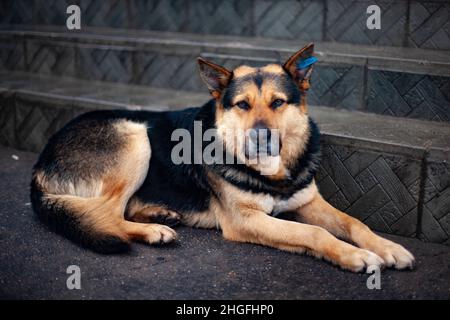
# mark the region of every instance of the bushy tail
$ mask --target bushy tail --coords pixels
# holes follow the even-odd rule
[[[70,195],[57,195],[47,193],[44,186],[40,185],[34,176],[31,183],[31,200],[32,206],[38,217],[54,231],[61,234],[76,242],[97,252],[104,253],[119,253],[129,250],[129,239],[126,233],[121,229],[119,220],[114,218],[113,214],[119,207],[114,199],[105,197],[87,198]]]

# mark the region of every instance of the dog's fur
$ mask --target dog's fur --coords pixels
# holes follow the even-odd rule
[[[314,176],[319,164],[319,127],[308,117],[305,98],[312,70],[311,66],[299,70],[298,61],[313,56],[313,45],[310,44],[293,55],[283,66],[273,64],[260,68],[242,66],[232,71],[199,58],[200,73],[213,98],[202,107],[175,112],[155,112],[118,110],[89,112],[73,120],[50,139],[34,168],[31,186],[32,205],[38,216],[53,229],[82,244],[100,252],[115,252],[127,249],[131,240],[153,243],[167,243],[176,239],[176,232],[168,226],[181,221],[184,225],[207,228],[221,228],[225,239],[261,244],[297,253],[306,252],[318,257],[322,257],[348,270],[361,271],[368,265],[391,266],[401,269],[413,267],[414,257],[401,246],[380,237],[359,221],[335,209],[322,198],[315,185]],[[175,165],[171,160],[171,151],[175,144],[170,138],[174,129],[183,128],[192,133],[194,121],[202,121],[203,129],[216,128],[226,147],[225,152],[243,160],[244,164],[187,164]],[[225,133],[227,129],[252,129],[256,124],[279,130],[281,143],[279,171],[270,176],[262,175],[258,164],[251,164],[240,154],[241,146],[232,146]],[[286,211],[294,212],[298,222],[277,219],[274,215]],[[353,242],[355,246],[337,238]]]

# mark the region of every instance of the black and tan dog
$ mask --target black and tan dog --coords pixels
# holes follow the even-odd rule
[[[73,120],[51,138],[34,168],[31,186],[32,205],[39,217],[55,230],[80,243],[100,252],[114,252],[128,248],[130,241],[143,241],[150,244],[167,243],[176,240],[176,232],[167,225],[180,221],[185,225],[206,228],[221,228],[225,239],[260,244],[298,253],[306,252],[325,259],[346,269],[357,272],[370,265],[394,267],[400,269],[413,267],[414,257],[401,246],[375,234],[361,222],[334,208],[320,196],[313,178],[319,164],[319,130],[307,114],[305,95],[308,88],[312,67],[300,68],[300,62],[313,56],[313,45],[310,44],[292,56],[283,66],[271,64],[261,68],[242,66],[231,71],[202,59],[198,59],[201,75],[214,99],[200,107],[177,112],[115,111],[99,111],[87,113]],[[175,142],[171,140],[171,133],[179,127],[192,132],[194,121],[202,121],[203,129],[215,128],[226,146],[224,151],[237,157],[238,150],[245,149],[247,144],[229,147],[226,129],[278,129],[280,140],[279,156],[282,161],[274,175],[262,175],[258,164],[237,163],[231,164],[174,164],[170,155]],[[298,222],[279,219],[272,215],[287,211],[294,212]]]

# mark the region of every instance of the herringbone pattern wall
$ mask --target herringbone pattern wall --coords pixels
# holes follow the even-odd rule
[[[419,114],[421,119],[440,121],[450,121],[450,78],[444,77],[404,73],[385,71],[369,70],[368,86],[367,109],[375,113],[416,118]]]
[[[427,178],[425,188],[425,206],[423,214],[422,229],[422,235],[425,240],[435,242],[444,242],[448,245],[450,245],[450,164],[447,162],[430,162],[427,171]]]
[[[67,0],[35,0],[36,4],[33,9],[33,24],[38,24],[49,25],[53,24],[60,25],[65,25],[67,17],[66,10],[69,5],[75,4],[79,4],[79,1]],[[32,1],[26,1],[20,0],[16,2],[26,3],[30,11]]]
[[[411,12],[410,21],[409,45],[415,47],[444,50],[450,50],[450,3],[442,1],[440,2],[415,1],[411,3],[410,12]]]
[[[333,205],[365,222],[377,230],[407,236],[413,236],[416,231],[415,227],[417,218],[418,188],[420,177],[420,161],[411,159],[401,156],[396,156],[385,154],[373,153],[369,151],[343,146],[323,146],[323,160],[321,170],[317,178],[320,191]]]
[[[131,47],[115,46],[80,45],[64,42],[36,40],[15,41],[14,39],[2,39],[0,43],[0,70],[19,70],[52,75],[78,77],[83,79],[148,85],[158,87],[205,92],[205,87],[198,75],[196,60],[198,53],[181,52],[167,52],[167,50],[137,50]],[[366,77],[364,66],[341,63],[337,64],[320,63],[316,67],[312,79],[312,85],[308,95],[308,103],[315,105],[322,105],[353,110],[368,111],[380,114],[449,122],[450,118],[450,77],[368,69]],[[207,53],[207,58],[231,69],[242,64],[258,66],[273,62],[263,57],[235,57],[231,55],[219,55]]]
[[[331,65],[323,64],[317,66],[311,82],[311,87],[308,93],[308,103],[315,105],[323,105],[354,110],[361,109],[364,83],[363,66],[341,64],[337,65]]]
[[[153,1],[135,0],[133,3],[131,15],[133,17],[131,23],[134,28],[161,31],[178,31],[183,30],[186,25],[188,20],[187,9],[187,1],[181,0],[157,0]]]
[[[108,0],[108,5],[105,5],[105,1],[93,0],[80,0],[80,7],[82,11],[82,15],[85,24],[90,26],[105,27],[126,27],[128,23],[128,6],[127,1],[119,0]]]
[[[0,22],[3,24],[22,24],[31,25],[33,22],[33,8],[35,3],[31,1],[20,0],[15,1],[0,1]]]
[[[417,235],[427,241],[450,244],[450,165],[445,162],[431,161],[428,166],[423,199],[424,205],[419,230],[416,230],[417,217],[419,202],[421,161],[399,155],[381,154],[358,148],[332,145],[322,147],[323,157],[322,166],[316,178],[321,192],[325,198],[338,208],[363,221],[376,230],[406,236],[413,236]]]
[[[65,124],[79,114],[83,113],[85,110],[77,108],[71,108],[70,105],[64,104],[57,107],[54,105],[50,106],[43,104],[37,103],[27,99],[5,99],[2,96],[0,108],[0,135],[2,143],[24,149],[36,152],[41,151],[48,138]]]
[[[217,0],[206,1],[195,0],[189,3],[189,15],[188,24],[186,30],[188,32],[211,34],[219,34],[240,35],[244,36],[253,34],[252,15],[252,1],[232,0],[227,1]]]
[[[81,77],[88,79],[92,79],[104,81],[119,82],[124,82],[126,83],[131,82],[133,76],[132,63],[132,56],[130,51],[126,50],[88,48],[81,48],[79,51],[79,70]]]
[[[0,3],[0,24],[17,24],[64,25],[67,16],[65,10],[69,4],[79,4],[82,11],[83,25],[88,26],[144,29],[151,30],[266,37],[315,41],[336,41],[372,45],[405,46],[446,50],[450,50],[450,3],[445,1],[391,0],[259,0],[194,0],[190,1],[178,0],[98,0],[5,0]],[[377,4],[381,9],[382,30],[370,30],[366,29],[367,6]]]
[[[334,1],[328,1],[327,27],[326,40],[364,44],[371,44],[395,46],[401,46],[406,42],[405,35],[407,19],[407,7],[408,3],[405,1],[371,1],[373,2],[359,1],[336,0]],[[369,15],[365,14],[367,7],[371,4],[375,4],[379,6],[381,10],[381,21],[382,25],[380,30],[369,30],[366,26],[366,20]]]
[[[325,5],[324,1],[266,1],[259,1],[255,4],[254,11],[254,15],[255,35],[265,37],[280,37],[293,39],[320,40],[323,38],[323,24],[324,18],[323,14]]]
[[[55,45],[44,42],[36,41],[30,41],[27,45],[27,55],[26,59],[27,63],[27,71],[44,74],[52,75],[75,76],[75,51],[73,47],[61,45]]]
[[[155,52],[139,52],[137,59],[137,70],[136,79],[137,83],[158,87],[170,87],[179,89],[200,91],[205,88],[198,77],[191,75],[196,75],[197,71],[197,67],[195,61],[195,56],[191,55],[186,55],[166,54]]]
[[[0,70],[16,70],[20,71],[25,70],[25,61],[24,46],[21,41],[7,40],[4,41],[0,41]]]

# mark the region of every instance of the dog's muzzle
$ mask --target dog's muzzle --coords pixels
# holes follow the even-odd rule
[[[281,148],[281,143],[279,137],[278,130],[272,130],[263,125],[258,124],[248,131],[245,141],[245,155],[247,159],[255,159],[256,157],[273,156],[278,156]]]

